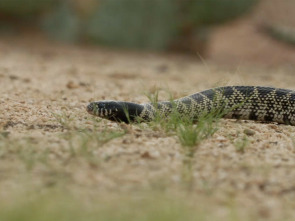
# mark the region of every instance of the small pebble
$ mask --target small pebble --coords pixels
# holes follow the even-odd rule
[[[249,136],[253,136],[255,133],[255,131],[248,129],[246,129],[242,132],[245,132],[243,133]]]
[[[67,88],[70,89],[74,89],[79,87],[80,86],[72,81],[69,81],[66,85]]]

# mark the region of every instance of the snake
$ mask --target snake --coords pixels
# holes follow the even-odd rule
[[[108,120],[119,122],[131,123],[144,121],[147,122],[155,120],[157,116],[164,118],[168,118],[175,109],[182,116],[188,116],[196,120],[204,113],[209,113],[217,109],[221,111],[223,118],[231,119],[250,120],[264,122],[275,122],[280,124],[295,125],[295,91],[287,89],[259,86],[224,86],[205,90],[197,93],[174,100],[145,103],[141,104],[130,102],[109,100],[105,100],[93,102],[87,105],[86,109],[88,113]]]

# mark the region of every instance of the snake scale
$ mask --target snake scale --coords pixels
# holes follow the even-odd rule
[[[226,86],[210,89],[171,101],[162,101],[155,104],[150,103],[138,104],[129,102],[113,101],[103,101],[93,102],[88,105],[86,109],[90,114],[113,121],[131,123],[140,119],[143,121],[151,121],[155,118],[156,113],[160,113],[162,117],[167,117],[172,111],[174,107],[180,114],[192,117],[196,119],[204,112],[209,112],[217,108],[224,110],[223,118],[235,119],[252,120],[266,122],[275,122],[283,124],[295,125],[295,91],[284,89],[270,87],[252,86]]]

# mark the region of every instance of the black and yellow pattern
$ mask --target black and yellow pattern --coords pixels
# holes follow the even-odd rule
[[[87,106],[87,111],[91,114],[114,121],[118,121],[131,122],[141,118],[144,121],[152,121],[158,112],[161,116],[166,117],[171,113],[174,107],[181,114],[192,117],[196,119],[204,112],[208,113],[217,109],[223,112],[223,118],[235,119],[252,120],[271,122],[275,122],[285,124],[295,125],[295,91],[285,89],[281,89],[269,87],[251,86],[227,86],[207,90],[194,94],[172,101],[165,101],[154,104],[150,103],[144,104],[137,104],[128,102],[106,101],[93,102]]]

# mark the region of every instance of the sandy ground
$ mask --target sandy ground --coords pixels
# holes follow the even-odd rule
[[[128,128],[128,133],[105,144],[95,146],[93,152],[96,159],[100,160],[99,166],[94,166],[86,160],[67,162],[68,146],[60,136],[68,130],[54,116],[64,114],[74,128],[93,129],[94,119],[86,113],[85,107],[89,101],[106,99],[123,100],[137,102],[148,102],[145,92],[152,92],[160,88],[160,99],[168,98],[167,90],[176,98],[205,89],[223,85],[261,85],[295,89],[294,66],[263,67],[252,65],[227,66],[215,65],[210,61],[203,63],[193,58],[146,53],[124,52],[95,48],[67,46],[45,42],[33,43],[22,40],[3,38],[0,42],[0,80],[1,84],[0,95],[0,129],[2,136],[8,136],[9,142],[19,141],[21,147],[23,141],[30,139],[37,148],[33,150],[47,149],[50,153],[49,157],[55,171],[61,170],[63,175],[71,177],[71,186],[78,188],[92,188],[99,191],[116,190],[132,191],[138,188],[152,188],[156,186],[176,191],[181,183],[181,176],[183,168],[183,150],[177,138],[161,132],[135,125]],[[199,146],[193,166],[193,192],[197,196],[209,191],[212,207],[218,207],[226,198],[234,199],[239,208],[246,213],[252,213],[256,216],[264,218],[278,219],[289,212],[294,218],[295,198],[295,150],[294,139],[295,127],[282,125],[257,123],[245,121],[222,120],[218,130],[214,135]],[[8,186],[15,183],[19,176],[25,172],[25,164],[17,160],[16,154],[12,149],[10,154],[2,151],[0,188],[6,191]],[[48,168],[38,164],[33,169],[35,182],[43,184],[49,182]],[[105,128],[122,131],[121,125],[103,120],[96,125],[99,133]],[[243,153],[238,151],[235,144],[242,140],[246,135],[248,142]],[[250,137],[244,133],[245,128],[255,132]]]

